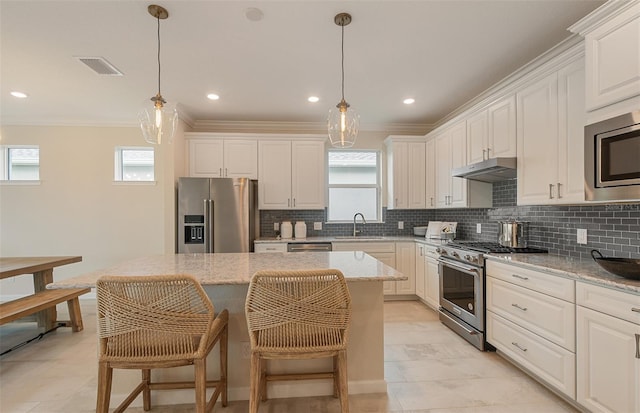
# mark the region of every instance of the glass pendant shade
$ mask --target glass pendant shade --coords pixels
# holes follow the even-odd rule
[[[148,99],[143,106],[138,115],[138,118],[144,139],[147,142],[155,145],[168,144],[172,143],[178,122],[178,113],[174,105],[167,104],[160,95],[156,95],[152,100],[156,104],[150,104]]]
[[[346,101],[342,100],[335,108],[330,109],[328,117],[328,134],[332,146],[338,148],[350,148],[354,146],[359,129],[359,115]]]

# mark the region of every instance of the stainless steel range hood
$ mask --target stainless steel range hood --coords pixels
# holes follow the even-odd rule
[[[516,166],[517,162],[515,157],[500,157],[491,159],[458,168],[452,169],[452,176],[457,177],[466,178],[466,179],[492,183],[516,178]]]

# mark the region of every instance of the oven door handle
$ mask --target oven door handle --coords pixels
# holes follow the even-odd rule
[[[479,270],[477,267],[469,266],[452,261],[447,259],[439,258],[438,260],[441,264],[461,270],[468,273],[473,273],[478,274],[478,270]]]

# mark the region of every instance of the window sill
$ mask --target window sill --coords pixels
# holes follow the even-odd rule
[[[38,185],[42,184],[40,180],[0,180],[0,185],[5,185],[9,186],[16,185]]]
[[[157,181],[153,180],[155,181],[113,181],[113,185],[122,185],[126,186],[128,185],[139,186],[152,186],[157,185]]]

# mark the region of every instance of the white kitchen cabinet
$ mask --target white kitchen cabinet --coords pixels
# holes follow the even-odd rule
[[[260,140],[258,144],[259,162],[259,209],[323,209],[325,205],[325,157],[324,142],[319,140]]]
[[[486,264],[487,280],[486,278],[487,341],[510,358],[570,398],[575,399],[576,370],[575,337],[575,281],[531,269],[492,260],[488,260]]]
[[[388,193],[388,209],[424,209],[426,205],[426,161],[425,142],[415,140],[423,140],[425,137],[399,137],[391,136],[384,140],[387,147],[387,165],[388,177],[387,181]]]
[[[466,124],[463,120],[442,132],[435,137],[436,171],[436,207],[441,208],[463,208],[468,207],[475,208],[492,207],[492,185],[488,183],[468,180],[451,176],[451,169],[466,165]]]
[[[503,157],[516,157],[516,126],[515,95],[510,95],[495,102],[470,117],[466,120],[467,130],[467,164],[479,162],[492,158]]]
[[[577,402],[593,412],[640,412],[640,296],[579,282],[577,282]]]
[[[517,93],[517,137],[518,167],[517,197],[518,205],[584,203],[584,135],[585,113],[582,102],[584,101],[584,59],[579,59],[548,75]]]
[[[415,250],[414,241],[409,242],[397,242],[395,247],[396,249],[396,269],[408,277],[408,280],[394,282],[395,286],[395,293],[399,295],[412,295],[416,293],[415,254]]]
[[[426,296],[425,300],[428,305],[435,310],[438,311],[439,307],[440,287],[439,268],[437,259],[438,255],[436,252],[436,247],[427,246],[425,249],[425,282]]]
[[[593,13],[571,27],[570,30],[585,37],[586,73],[586,109],[591,111],[629,99],[640,96],[640,2],[636,0],[630,1],[608,2]],[[637,108],[640,98],[636,98],[630,107],[617,115]]]
[[[435,140],[431,139],[425,143],[425,177],[426,191],[425,195],[426,203],[426,208],[436,208],[436,163]]]
[[[188,138],[189,158],[189,173],[191,177],[226,177],[235,178],[244,177],[252,179],[258,179],[258,145],[256,139],[222,139],[218,137],[211,137],[201,134],[193,134],[194,138]]]
[[[420,243],[415,243],[415,293],[421,300],[426,301],[426,264],[425,249],[425,245]]]
[[[254,243],[254,253],[268,253],[287,252],[287,246],[288,248],[287,242],[271,242],[267,243]]]

